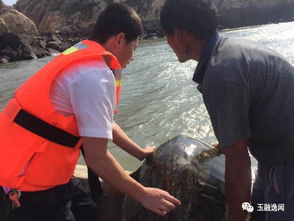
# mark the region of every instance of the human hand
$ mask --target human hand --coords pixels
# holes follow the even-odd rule
[[[141,204],[143,206],[147,209],[158,214],[162,216],[165,215],[172,210],[176,208],[176,206],[178,206],[182,204],[179,200],[172,196],[167,192],[163,190],[155,188],[145,187],[144,190],[144,194],[141,195],[139,199],[137,199]]]
[[[145,149],[142,149],[140,153],[137,157],[137,159],[141,161],[143,160],[148,156],[153,153],[156,148],[155,146],[148,146],[150,147],[146,147]]]
[[[215,143],[210,145],[214,146],[213,147],[217,148],[220,154],[223,154],[222,148],[219,146],[219,143]]]
[[[210,145],[214,146],[212,147],[219,148],[219,144],[217,143],[215,143]]]

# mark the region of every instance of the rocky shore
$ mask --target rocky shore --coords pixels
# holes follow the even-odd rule
[[[6,5],[0,1],[0,63],[13,62],[13,61],[26,60],[40,58],[61,52],[70,46],[80,41],[84,37],[77,29],[76,31],[72,30],[60,32],[58,31],[50,31],[39,34],[38,29],[33,21],[29,18],[23,14],[12,7]]]
[[[68,33],[61,33],[63,34],[51,32],[43,33],[40,35],[29,35],[25,36],[21,35],[17,35],[16,33],[10,32],[6,32],[1,36],[0,47],[0,63],[4,63],[22,60],[27,60],[39,58],[52,55],[57,54],[63,51],[72,45],[80,41],[83,37],[78,37],[72,38],[64,37]]]
[[[91,32],[91,27],[95,23],[97,16],[106,5],[113,2],[122,2],[131,6],[137,11],[141,18],[145,29],[144,39],[152,38],[163,37],[159,22],[160,9],[165,0],[89,0],[83,1],[73,0],[69,1],[59,0],[18,0],[13,7],[7,6],[0,0],[0,63],[39,58],[61,52],[61,51],[87,37]],[[219,13],[219,28],[232,28],[244,26],[291,21],[294,20],[294,0],[281,1],[279,0],[214,0]]]

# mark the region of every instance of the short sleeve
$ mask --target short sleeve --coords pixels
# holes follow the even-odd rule
[[[240,140],[249,138],[251,134],[249,123],[250,97],[250,95],[246,87],[232,82],[219,82],[207,88],[203,89],[203,99],[210,117],[215,134],[221,147],[229,146],[235,143]]]
[[[110,72],[106,70],[92,70],[90,69],[85,71],[74,79],[70,85],[69,90],[70,101],[73,109],[73,113],[76,119],[80,135],[82,136],[113,139],[112,138],[113,106],[114,106],[115,92],[114,78]]]

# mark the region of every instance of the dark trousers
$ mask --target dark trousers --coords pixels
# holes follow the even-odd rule
[[[1,186],[0,187],[0,221],[6,221],[8,218],[10,211],[10,202],[4,193],[4,192]]]
[[[98,221],[96,205],[85,191],[79,179],[73,178],[68,184],[59,186],[45,191],[27,192],[22,192],[20,199],[21,207],[17,208],[11,210],[9,216],[8,221],[78,221]],[[7,216],[7,209],[1,206],[0,209],[0,216],[2,213],[2,217],[0,217],[0,221],[5,220],[4,217]],[[1,195],[1,200],[0,204],[4,204],[7,205],[7,201],[3,195],[3,191]]]
[[[258,169],[257,174],[253,188],[252,198],[251,200],[253,205],[255,209],[251,216],[251,221],[294,221],[294,160],[277,165],[273,166],[267,166],[260,163],[258,165]],[[260,211],[265,209],[265,205],[269,205],[266,211]],[[281,209],[278,205],[282,205]]]

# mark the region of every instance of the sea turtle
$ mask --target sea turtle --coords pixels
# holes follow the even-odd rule
[[[226,220],[226,213],[227,207],[224,194],[224,157],[219,155],[216,148],[212,148],[208,145],[198,140],[197,140],[180,135],[159,146],[154,153],[144,162],[137,174],[137,180],[145,186],[157,187],[165,190],[179,199],[182,204],[171,212],[164,216],[160,216],[146,210],[138,203],[130,198],[126,197],[123,207],[123,221],[219,221]]]

